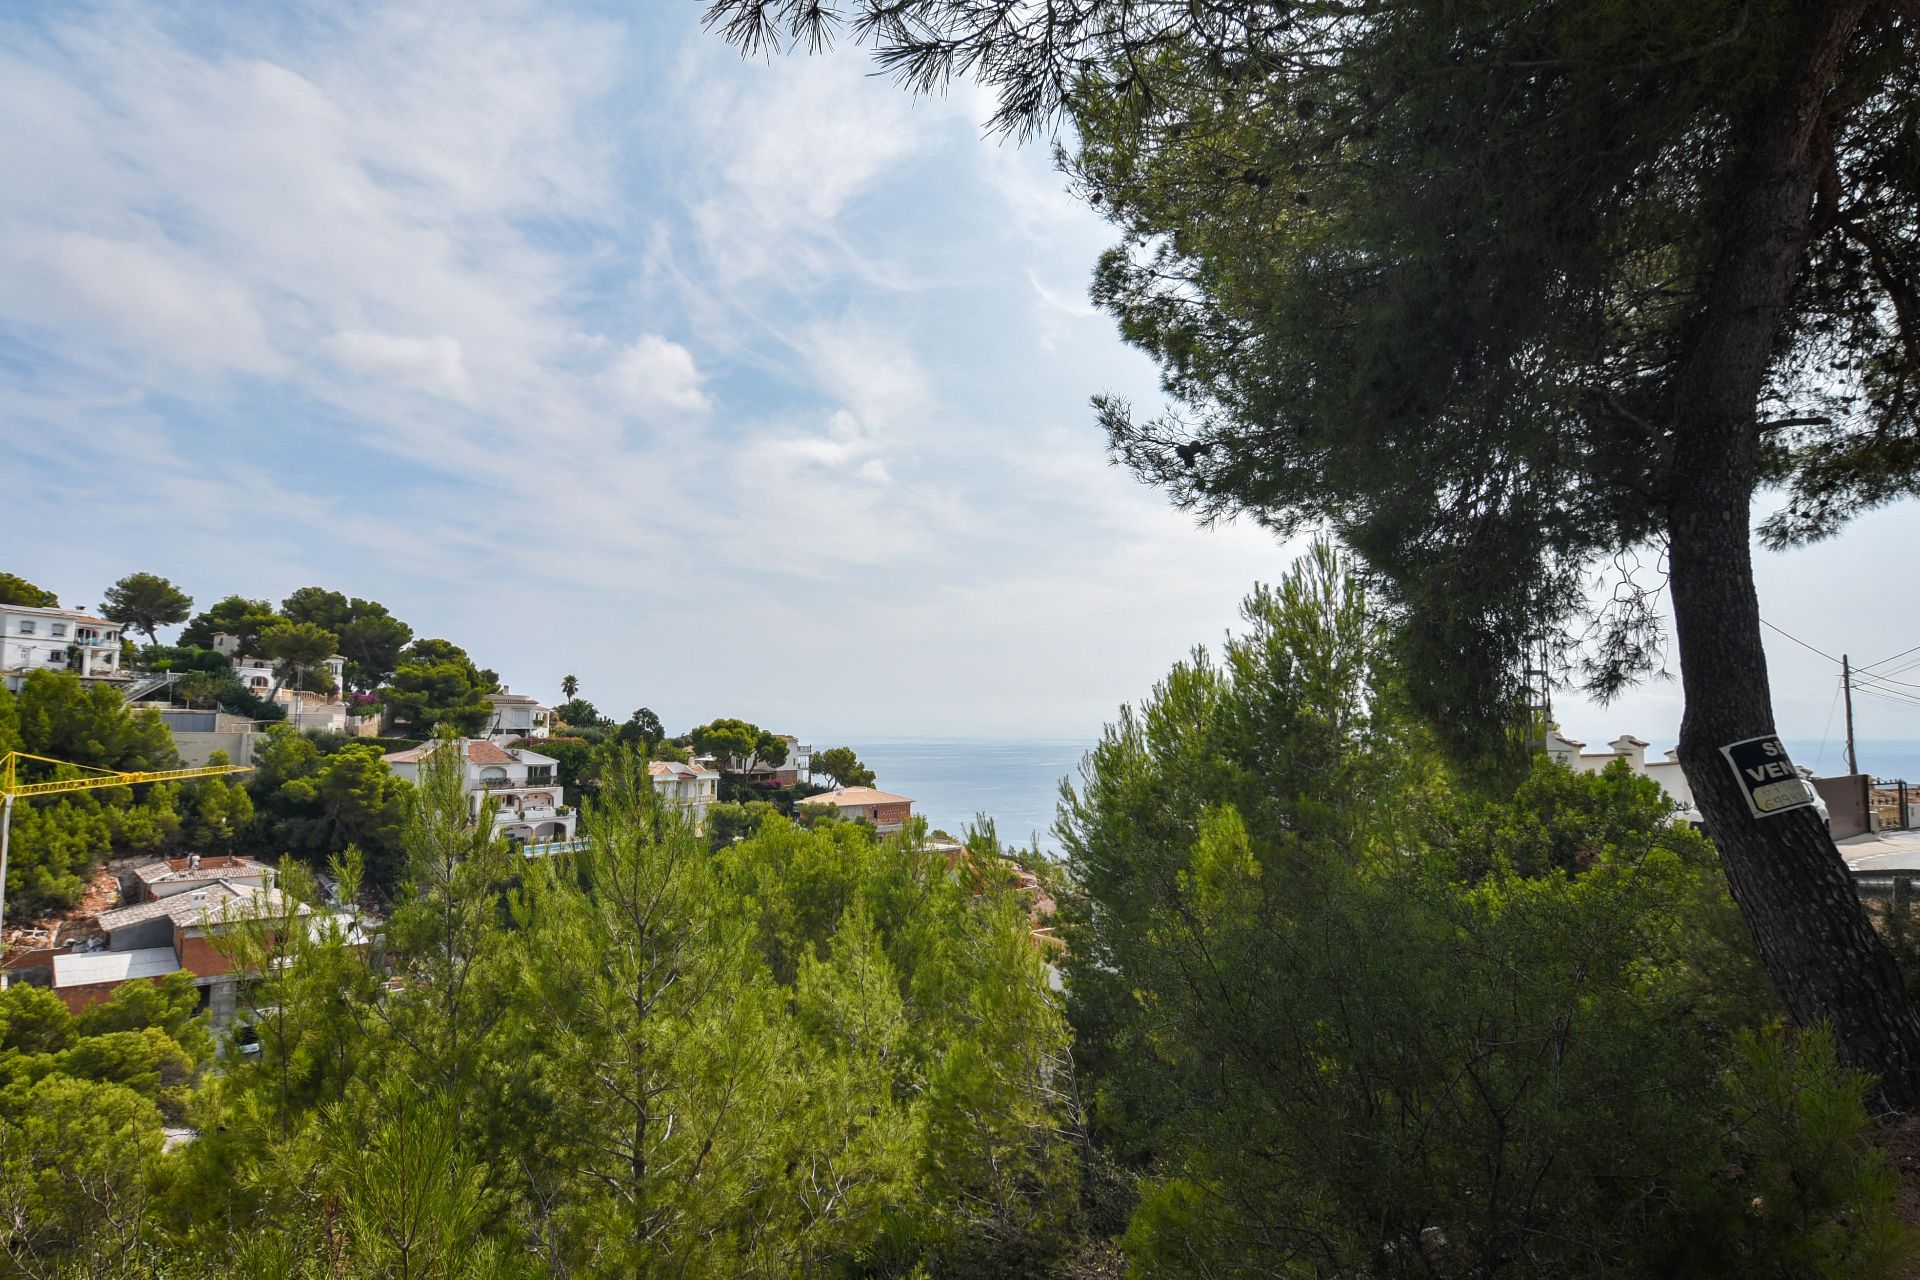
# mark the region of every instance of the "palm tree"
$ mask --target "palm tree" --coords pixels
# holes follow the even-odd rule
[[[567,674],[561,682],[561,688],[564,698],[570,700],[574,698],[579,688],[579,682],[574,674]]]

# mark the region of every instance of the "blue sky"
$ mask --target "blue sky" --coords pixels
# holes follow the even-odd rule
[[[1282,571],[1289,553],[1251,526],[1202,530],[1107,462],[1086,398],[1106,389],[1152,400],[1154,372],[1086,302],[1086,280],[1109,230],[1068,197],[1044,150],[983,138],[987,101],[971,88],[921,102],[870,76],[860,53],[749,62],[700,29],[698,0],[540,6],[472,0],[455,4],[19,5],[0,16],[0,547],[0,564],[84,604],[132,568],[168,574],[205,604],[232,591],[274,599],[310,583],[383,600],[422,634],[454,638],[518,689],[549,695],[570,670],[605,712],[652,705],[673,729],[732,713],[818,739],[866,735],[1087,737],[1195,643],[1218,639],[1250,583]],[[1878,515],[1839,543],[1766,561],[1761,589],[1767,615],[1822,647],[1879,657],[1915,642],[1910,592],[1875,595],[1914,528],[1907,512]],[[1596,741],[1628,729],[1670,743],[1678,689],[1657,685],[1604,712],[1568,701],[1568,730]],[[1818,738],[1833,690],[1823,662],[1782,644],[1774,686],[1788,732]],[[1912,708],[1890,702],[1872,737],[1920,737]]]

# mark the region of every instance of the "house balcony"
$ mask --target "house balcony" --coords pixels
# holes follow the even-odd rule
[[[504,778],[484,778],[477,780],[478,787],[488,790],[511,790],[531,788],[549,788],[559,785],[557,780],[551,777],[539,778],[529,775],[526,779]]]
[[[492,796],[504,806],[529,794],[540,796],[550,796],[561,793],[561,785],[557,783],[514,783],[509,787],[487,787],[481,791],[469,791],[476,804],[480,804],[480,800]]]
[[[72,644],[87,647],[119,648],[120,642],[117,637],[111,640],[95,635],[77,635],[71,640]]]

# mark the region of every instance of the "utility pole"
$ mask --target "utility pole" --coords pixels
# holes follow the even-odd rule
[[[1843,653],[1843,686],[1845,703],[1846,727],[1846,745],[1849,774],[1859,774],[1855,747],[1850,660],[1850,656]]]

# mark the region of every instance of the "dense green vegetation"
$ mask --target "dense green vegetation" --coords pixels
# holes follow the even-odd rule
[[[404,874],[403,836],[411,784],[393,774],[381,758],[390,747],[377,741],[351,738],[330,743],[284,726],[269,726],[266,745],[255,749],[255,771],[247,781],[256,812],[249,838],[254,848],[294,855],[317,869],[355,845],[362,851],[371,881],[385,892],[396,888]]]
[[[1797,1025],[1829,1024],[1846,1061],[1875,1073],[1884,1102],[1920,1109],[1920,1015],[1810,804],[1758,817],[1720,749],[1776,733],[1753,561],[1757,499],[1786,492],[1757,532],[1773,548],[1832,536],[1858,514],[1920,493],[1920,19],[1911,0],[1465,1],[1429,5],[1162,0],[711,0],[706,21],[746,51],[857,39],[915,92],[976,78],[1009,131],[1060,131],[1058,156],[1079,195],[1117,230],[1094,275],[1092,298],[1158,366],[1169,408],[1144,414],[1115,394],[1094,399],[1115,460],[1207,519],[1246,517],[1277,531],[1328,530],[1367,562],[1404,658],[1402,683],[1458,757],[1514,778],[1527,767],[1529,686],[1542,674],[1608,695],[1665,667],[1668,616],[1685,700],[1677,751],[1762,961]]]
[[[38,1277],[74,1277],[128,1274],[127,1243],[136,1238],[155,1201],[154,1173],[163,1155],[162,1123],[178,1123],[189,1105],[190,1084],[212,1055],[212,1040],[196,1013],[197,994],[188,974],[122,986],[109,1000],[74,1016],[52,992],[18,983],[0,994],[0,1222],[4,1222],[0,1274]]]
[[[499,690],[498,674],[478,667],[461,647],[442,639],[420,639],[400,652],[391,680],[380,692],[381,701],[413,736],[430,736],[444,727],[462,735],[476,735],[486,727],[492,710],[484,695]]]
[[[168,579],[147,572],[136,572],[127,575],[108,588],[101,600],[100,609],[103,617],[144,633],[149,644],[156,643],[158,627],[186,621],[194,601]]]
[[[114,853],[164,850],[178,838],[184,817],[194,820],[203,787],[158,784],[138,789],[114,787],[15,802],[7,874],[8,917],[15,921],[48,909],[70,906],[79,900],[89,874]],[[16,696],[0,686],[0,752],[21,751],[96,769],[145,770],[171,768],[177,763],[171,736],[154,713],[129,714],[118,691],[106,686],[83,687],[79,679],[68,673],[33,672]],[[29,765],[21,776],[35,780],[79,776],[82,770]],[[224,795],[214,807],[225,808]]]
[[[1101,1142],[1140,1191],[1125,1237],[1142,1276],[1365,1275],[1895,1275],[1903,1246],[1891,1212],[1892,1166],[1864,1146],[1866,1076],[1839,1069],[1824,1030],[1788,1035],[1707,842],[1669,819],[1657,786],[1624,770],[1577,776],[1543,760],[1516,793],[1494,800],[1460,792],[1407,705],[1382,627],[1324,547],[1278,586],[1247,601],[1247,628],[1216,661],[1199,653],[1107,733],[1066,802],[1068,985],[1082,1080]]]
[[[811,756],[811,770],[814,777],[828,779],[841,787],[874,786],[877,779],[874,771],[862,764],[851,748],[840,746],[817,751]]]
[[[1,1098],[10,1118],[52,1111],[53,1120],[8,1129],[0,1182],[52,1159],[112,1172],[127,1212],[83,1213],[87,1187],[37,1183],[58,1234],[0,1227],[16,1270],[37,1275],[574,1276],[1016,1273],[1053,1255],[1071,1224],[1076,1190],[1065,1021],[1049,994],[1023,906],[1008,892],[979,893],[944,859],[846,824],[807,832],[778,820],[721,854],[655,801],[639,758],[622,754],[589,818],[593,853],[527,864],[474,830],[452,769],[430,764],[408,823],[409,887],[376,951],[356,951],[338,934],[271,921],[234,946],[270,976],[253,993],[260,1053],[226,1058],[185,1104],[200,1137],[174,1154],[160,1151],[154,1102],[130,1095],[86,1122],[57,1108],[79,1066],[47,1064],[54,1100]],[[358,859],[350,853],[335,868],[351,888]]]
[[[9,572],[0,571],[0,604],[15,604],[33,607],[58,607],[58,595]]]
[[[177,687],[191,705],[220,705],[259,719],[284,718],[284,712],[269,700],[258,699],[231,677],[227,656],[212,652],[216,632],[234,636],[238,655],[267,657],[274,662],[276,684],[329,693],[342,692],[355,701],[361,714],[377,714],[383,703],[412,735],[429,736],[443,726],[474,734],[484,729],[491,709],[484,696],[500,687],[496,673],[479,667],[460,647],[445,639],[415,639],[413,629],[381,603],[310,585],[291,592],[277,608],[270,602],[231,594],[189,620],[172,648],[149,646],[140,657],[153,668],[196,672]],[[337,653],[346,659],[344,690],[335,690],[321,663]],[[190,601],[173,615],[156,618],[160,623],[185,620]],[[138,573],[123,580],[122,586],[154,577]]]
[[[528,862],[472,821],[450,752],[432,756],[418,789],[390,778],[373,744],[273,731],[254,782],[258,814],[200,801],[192,818],[220,840],[242,825],[328,867],[349,901],[372,873],[394,885],[392,916],[368,944],[288,914],[245,930],[227,945],[260,976],[245,1000],[256,1050],[211,1061],[183,980],[137,985],[75,1019],[40,991],[0,1000],[0,1273],[42,1276],[1055,1276],[1220,1277],[1898,1276],[1915,1245],[1894,1211],[1897,1169],[1871,1142],[1867,1076],[1840,1063],[1824,1027],[1789,1032],[1704,838],[1672,823],[1656,788],[1621,768],[1586,776],[1543,762],[1515,789],[1463,787],[1409,703],[1387,629],[1324,546],[1245,606],[1246,628],[1215,658],[1200,650],[1108,731],[1063,799],[1064,868],[1037,866],[1065,949],[1046,942],[988,825],[952,857],[857,823],[755,801],[714,805],[704,834],[655,797],[642,756],[617,741],[578,745],[590,849]],[[281,881],[296,900],[319,900],[301,861],[284,861]],[[158,1128],[171,1119],[198,1131],[190,1144],[163,1151]],[[46,721],[56,692],[42,681],[32,714]]]

